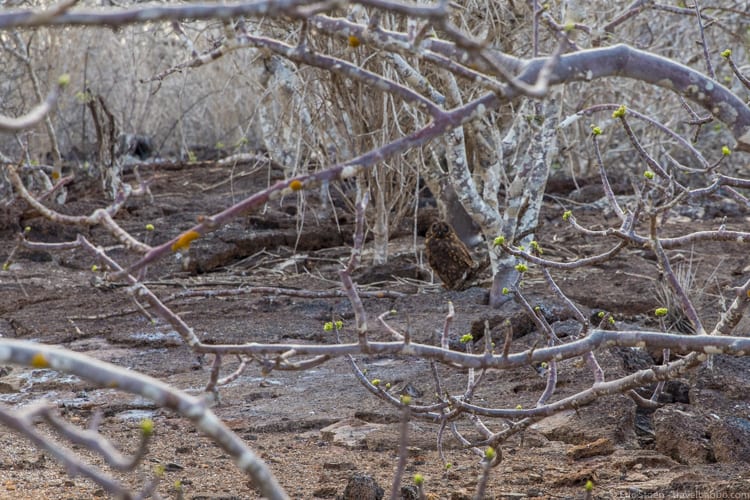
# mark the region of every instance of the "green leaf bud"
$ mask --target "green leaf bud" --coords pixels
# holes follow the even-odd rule
[[[153,434],[154,430],[154,424],[153,420],[149,419],[145,419],[141,421],[140,426],[142,434],[147,437]]]

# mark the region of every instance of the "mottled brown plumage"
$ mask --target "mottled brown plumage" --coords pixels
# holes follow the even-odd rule
[[[458,237],[450,225],[440,220],[432,223],[426,235],[425,252],[429,265],[442,281],[445,288],[451,290],[461,290],[469,278],[473,276],[475,268],[473,259],[468,249]]]

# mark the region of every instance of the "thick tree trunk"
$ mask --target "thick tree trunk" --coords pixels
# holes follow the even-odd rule
[[[515,176],[507,191],[506,200],[501,233],[509,244],[524,245],[527,249],[533,240],[542,205],[544,193],[552,161],[557,155],[557,127],[559,120],[560,106],[551,98],[545,101],[533,103],[532,107],[535,111],[535,116],[542,119],[542,123],[534,138],[530,140],[522,161],[517,168]],[[518,282],[519,274],[514,268],[516,261],[514,257],[501,255],[493,263],[494,278],[490,293],[490,304],[496,308],[507,300],[507,296],[502,293],[503,288],[513,288]],[[492,241],[488,241],[492,255]]]

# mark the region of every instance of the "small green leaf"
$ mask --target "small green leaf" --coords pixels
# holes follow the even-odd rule
[[[154,430],[154,424],[153,420],[149,419],[145,419],[141,421],[140,425],[141,431],[144,436],[149,436],[153,434]]]
[[[470,333],[469,333],[462,335],[460,338],[460,342],[463,343],[467,343],[473,340],[473,335]]]
[[[663,317],[667,315],[668,313],[668,308],[662,307],[655,309],[654,313],[656,317]]]

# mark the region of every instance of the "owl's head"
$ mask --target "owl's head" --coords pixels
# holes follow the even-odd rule
[[[446,238],[451,234],[452,230],[450,226],[446,223],[441,221],[436,221],[431,224],[428,234],[436,238]]]

